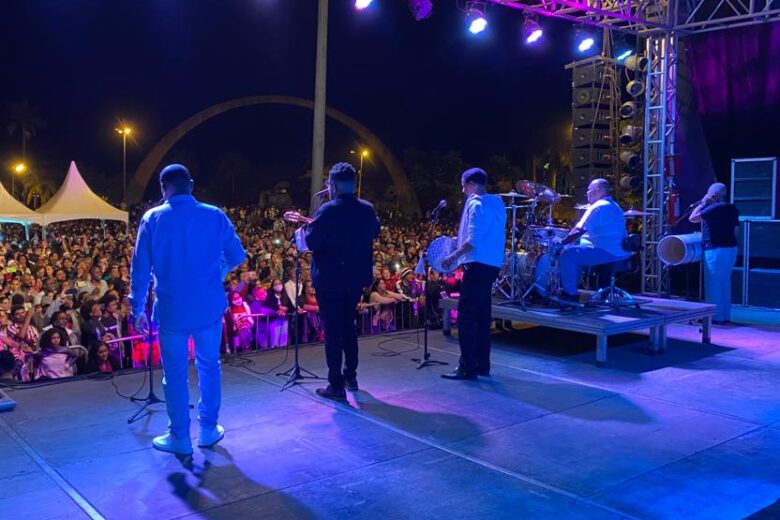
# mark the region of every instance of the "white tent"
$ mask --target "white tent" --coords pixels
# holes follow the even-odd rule
[[[56,222],[88,219],[121,221],[128,225],[129,217],[128,213],[114,207],[96,195],[86,184],[78,170],[74,161],[72,161],[62,186],[47,202],[38,209],[38,214],[43,218],[43,226]]]
[[[15,198],[0,184],[0,222],[5,223],[16,223],[28,226],[31,224],[43,224],[43,217],[23,204]]]

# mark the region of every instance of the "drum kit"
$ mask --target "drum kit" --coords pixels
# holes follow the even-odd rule
[[[526,303],[536,298],[548,303],[560,303],[561,284],[558,272],[558,261],[561,253],[568,244],[577,240],[582,234],[571,235],[569,228],[556,226],[553,217],[553,210],[556,204],[572,196],[559,194],[551,188],[541,184],[521,179],[510,192],[497,194],[506,200],[506,210],[510,212],[509,220],[511,224],[511,242],[498,277],[493,287],[493,294],[506,300],[500,304],[514,304],[526,309]],[[444,259],[456,249],[456,239],[449,237],[439,237],[431,242],[426,252],[428,262],[432,269],[442,273],[450,272],[441,265]],[[646,216],[644,212],[632,208],[624,212],[624,217],[628,219]],[[587,203],[573,206],[574,210],[585,211],[590,207]]]
[[[511,244],[499,276],[494,285],[494,294],[505,297],[505,304],[516,304],[525,309],[526,303],[535,296],[548,303],[560,301],[561,286],[558,270],[558,261],[561,253],[567,244],[579,238],[570,236],[568,228],[556,226],[552,217],[554,206],[570,196],[559,194],[549,187],[522,179],[516,185],[516,189],[499,195],[507,200],[506,207],[511,213]],[[623,213],[626,218],[643,217],[645,213],[632,208]],[[574,205],[574,210],[583,211],[588,210],[589,205]]]

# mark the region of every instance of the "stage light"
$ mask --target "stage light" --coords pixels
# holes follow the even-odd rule
[[[625,190],[629,190],[635,192],[640,190],[642,186],[642,177],[635,175],[623,175],[620,179],[619,183],[621,188]]]
[[[640,95],[644,92],[644,83],[640,80],[631,80],[626,86],[626,90],[631,96],[636,97]]]
[[[641,165],[641,159],[639,155],[632,151],[624,150],[619,155],[620,162],[627,167],[632,171],[637,171]]]
[[[585,52],[591,49],[595,45],[595,41],[591,36],[587,36],[578,41],[578,52]]]
[[[355,0],[354,7],[359,10],[363,10],[370,6],[373,0]]]
[[[626,58],[624,63],[626,68],[629,70],[642,72],[646,71],[648,63],[648,59],[646,57],[637,55],[631,55]]]
[[[631,49],[627,49],[620,51],[615,58],[618,63],[622,63],[634,53],[635,52]]]
[[[432,2],[429,0],[409,0],[408,4],[409,8],[413,15],[416,21],[421,21],[428,18],[432,14],[433,6]]]
[[[466,21],[469,32],[473,34],[478,34],[484,31],[487,27],[488,23],[484,13],[484,2],[475,0],[476,1],[467,2]]]
[[[620,117],[625,119],[632,118],[636,113],[636,105],[632,100],[627,102],[623,103],[619,109],[619,113]]]
[[[625,146],[634,144],[638,141],[642,133],[641,128],[631,125],[627,125],[621,132],[619,139],[620,144]]]
[[[527,44],[532,44],[539,40],[543,36],[543,31],[541,27],[537,21],[530,15],[526,15],[525,19],[522,26],[522,30],[523,38]]]

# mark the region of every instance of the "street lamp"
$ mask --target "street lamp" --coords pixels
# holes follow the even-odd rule
[[[363,160],[369,156],[369,149],[362,149],[359,154],[360,158],[359,168],[358,175],[358,184],[357,195],[359,199],[361,195],[362,182],[363,170]],[[353,150],[350,150],[350,154],[356,154],[357,152]]]
[[[24,173],[27,169],[27,165],[23,162],[19,162],[13,167],[12,182],[12,187],[11,194],[15,199],[15,179],[16,175],[20,175]]]
[[[124,128],[115,128],[115,131],[122,136],[123,150],[123,202],[126,202],[126,148],[127,137],[132,133],[132,129],[127,126],[122,127]]]

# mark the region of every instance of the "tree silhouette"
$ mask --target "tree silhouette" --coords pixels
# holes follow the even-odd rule
[[[36,136],[39,129],[46,127],[46,123],[40,114],[41,110],[33,106],[27,100],[17,103],[12,103],[8,105],[8,109],[10,121],[6,127],[6,130],[9,136],[13,136],[18,133],[21,135],[22,153],[22,160],[26,162],[27,141]]]

